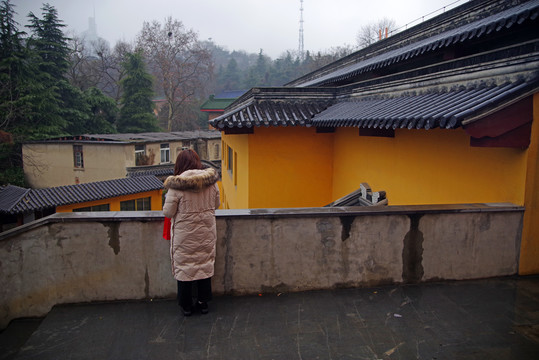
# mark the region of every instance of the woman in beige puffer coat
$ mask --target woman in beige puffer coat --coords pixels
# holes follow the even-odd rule
[[[211,278],[214,273],[214,268],[216,241],[216,233],[215,210],[220,205],[218,183],[219,174],[212,168],[203,169],[199,158],[195,151],[189,149],[181,151],[177,158],[174,171],[174,175],[167,178],[164,184],[167,191],[163,212],[165,216],[171,219],[171,259],[173,275],[178,282],[178,300],[185,316],[191,315],[193,306],[192,299],[192,287],[194,283],[198,288],[198,298],[194,305],[204,314],[208,312],[207,302],[212,299],[211,286]]]

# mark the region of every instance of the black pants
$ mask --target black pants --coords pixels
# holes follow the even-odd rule
[[[211,282],[211,278],[204,279],[192,281],[177,281],[178,293],[178,300],[179,304],[183,309],[187,310],[191,309],[194,300],[193,295],[193,287],[195,287],[196,294],[195,297],[195,301],[206,302],[210,301],[212,298]]]

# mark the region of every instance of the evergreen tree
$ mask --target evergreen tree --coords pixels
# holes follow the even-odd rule
[[[28,98],[24,93],[25,83],[31,79],[25,59],[26,53],[23,43],[24,32],[18,30],[18,24],[14,19],[14,6],[10,0],[0,1],[0,185],[12,184],[19,186],[25,186],[21,158],[21,148],[13,134],[16,130],[17,126],[25,120],[24,115]]]
[[[116,120],[118,109],[114,100],[106,95],[100,90],[94,87],[85,90],[83,96],[90,109],[90,117],[86,127],[86,132],[105,134],[110,133],[115,133],[116,131],[114,124]]]
[[[33,34],[29,42],[33,49],[40,57],[39,70],[50,75],[54,79],[63,79],[69,67],[69,55],[70,51],[67,42],[68,38],[63,35],[62,28],[66,26],[58,19],[57,10],[52,6],[48,4],[44,4],[42,10],[42,20],[32,13],[28,15],[31,24],[26,26],[32,30]]]
[[[28,40],[29,58],[30,65],[34,73],[34,81],[27,88],[28,95],[32,98],[31,106],[26,113],[27,121],[24,126],[17,129],[29,139],[36,139],[64,135],[68,127],[68,121],[75,122],[80,119],[71,117],[70,110],[66,104],[75,102],[68,98],[73,92],[64,76],[69,66],[68,61],[69,50],[67,46],[67,40],[64,36],[61,29],[65,26],[58,18],[56,9],[46,3],[42,9],[42,20],[32,13],[28,15],[31,24],[26,26],[33,32]]]
[[[152,100],[153,93],[152,88],[152,79],[150,75],[146,70],[141,52],[127,54],[127,58],[123,65],[126,74],[125,78],[121,81],[123,92],[121,103],[120,115],[117,126],[119,132],[131,132],[136,133],[145,132],[160,131],[157,125],[158,121],[153,111],[154,107]]]
[[[264,55],[262,50],[260,50],[257,60],[255,65],[250,67],[244,84],[246,88],[258,87],[269,86],[269,67],[270,59]]]
[[[225,69],[223,69],[219,77],[219,81],[222,86],[224,90],[237,90],[240,88],[241,78],[241,74],[239,70],[237,61],[231,57]]]

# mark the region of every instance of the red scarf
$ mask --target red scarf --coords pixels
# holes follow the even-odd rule
[[[163,234],[163,238],[166,240],[170,240],[171,238],[171,219],[166,217],[165,216],[164,223]]]

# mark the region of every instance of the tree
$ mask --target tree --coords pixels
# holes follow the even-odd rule
[[[0,3],[0,115],[0,130],[11,131],[12,128],[22,116],[23,109],[22,96],[23,98],[22,90],[24,86],[24,82],[28,80],[27,64],[25,63],[26,53],[23,43],[22,37],[25,33],[18,30],[18,24],[14,19],[14,7],[9,0],[5,0]]]
[[[86,133],[98,133],[102,134],[115,133],[116,131],[114,124],[115,124],[118,111],[117,105],[114,100],[106,95],[100,90],[94,87],[84,90],[83,96],[85,101],[88,105],[91,114],[88,120]]]
[[[226,68],[221,67],[217,77],[218,81],[221,85],[223,90],[237,90],[240,88],[241,78],[241,73],[238,67],[238,63],[234,58],[230,58]]]
[[[257,86],[269,86],[269,72],[271,61],[271,59],[263,54],[262,48],[259,53],[255,64],[249,68],[247,76],[245,80],[245,87],[249,88]]]
[[[67,78],[72,85],[78,88],[83,92],[93,87],[97,88],[110,97],[118,104],[121,97],[121,91],[120,82],[125,74],[121,65],[124,60],[127,52],[132,52],[133,48],[130,44],[119,41],[112,50],[106,41],[100,38],[96,41],[89,44],[78,36],[73,35],[69,41],[70,51],[70,67],[67,74]]]
[[[121,82],[123,93],[121,103],[120,116],[118,122],[117,127],[120,132],[131,132],[136,133],[158,131],[157,119],[153,111],[154,107],[152,100],[153,95],[151,75],[146,70],[142,54],[139,52],[127,54],[126,62],[122,63],[127,76]]]
[[[156,84],[158,93],[164,95],[167,107],[166,111],[167,117],[167,131],[172,131],[174,127],[178,128],[182,120],[179,116],[182,107],[186,106],[188,102],[194,101],[197,97],[206,96],[205,85],[211,78],[213,74],[213,64],[211,54],[198,40],[197,34],[192,30],[186,30],[182,22],[168,17],[163,25],[156,21],[150,22],[144,22],[142,30],[138,37],[138,45],[144,52],[149,62],[149,68],[157,80]]]
[[[34,71],[34,80],[26,90],[32,95],[31,106],[25,114],[29,121],[24,127],[19,127],[18,130],[24,132],[28,139],[36,139],[64,135],[69,123],[81,120],[70,116],[81,113],[71,113],[66,104],[72,100],[68,98],[73,92],[64,76],[69,66],[68,58],[69,54],[69,49],[67,45],[67,39],[63,34],[62,29],[65,25],[58,19],[57,10],[46,3],[42,9],[42,18],[39,18],[32,13],[28,15],[30,22],[27,26],[32,32],[27,42],[30,53],[29,60]]]
[[[102,75],[100,71],[99,65],[96,57],[91,55],[92,49],[87,49],[87,43],[80,37],[73,34],[71,36],[68,44],[70,49],[69,58],[69,68],[67,72],[67,78],[72,85],[83,91],[92,87],[98,86]],[[95,44],[90,45],[94,46]]]
[[[31,12],[28,15],[31,24],[26,26],[32,30],[33,34],[29,41],[32,48],[38,54],[42,60],[39,65],[40,70],[48,74],[54,79],[63,79],[69,67],[69,48],[67,44],[68,39],[63,35],[62,28],[66,26],[59,20],[57,10],[52,6],[48,4],[44,4],[42,10],[42,18],[40,19]]]
[[[386,28],[388,33],[393,29],[396,28],[396,23],[394,19],[389,19],[384,17],[375,22],[364,25],[361,27],[356,37],[356,41],[359,48],[363,48],[368,46],[374,43],[380,39],[380,35],[383,39],[386,35]]]

